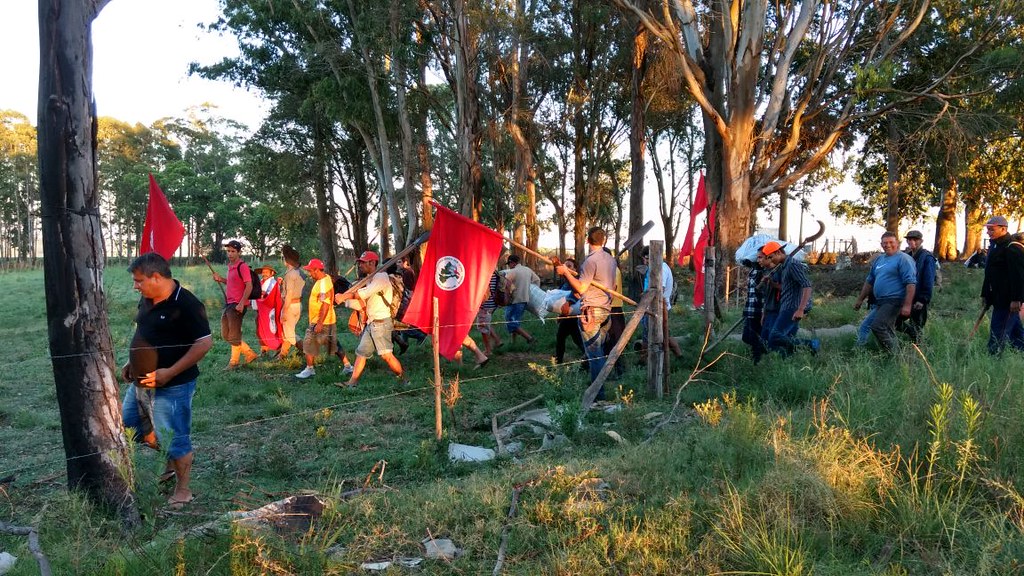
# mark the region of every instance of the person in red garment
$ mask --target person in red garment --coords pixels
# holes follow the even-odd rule
[[[267,264],[258,269],[261,276],[263,298],[255,301],[257,329],[257,334],[261,349],[261,355],[265,356],[280,349],[282,344],[282,326],[281,322],[282,312],[281,281],[275,277],[277,271]]]

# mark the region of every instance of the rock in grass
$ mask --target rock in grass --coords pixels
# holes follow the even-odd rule
[[[426,538],[421,541],[425,549],[425,556],[429,559],[452,560],[456,558],[462,554],[462,550],[456,547],[450,539],[438,539]]]
[[[18,558],[6,552],[0,552],[0,575],[6,574],[8,572],[13,568]]]

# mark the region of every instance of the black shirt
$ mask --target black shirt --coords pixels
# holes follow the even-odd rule
[[[186,354],[194,342],[211,334],[205,307],[192,293],[181,287],[179,282],[175,279],[175,289],[168,298],[156,304],[152,300],[144,298],[140,299],[136,321],[136,330],[131,342],[129,356],[132,373],[137,380],[158,368],[169,368]],[[194,364],[174,377],[165,387],[179,385],[196,379],[199,374],[198,367]]]

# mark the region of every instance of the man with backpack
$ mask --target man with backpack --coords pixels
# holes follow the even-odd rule
[[[395,298],[392,282],[385,270],[375,272],[379,261],[378,254],[365,250],[357,260],[358,271],[361,276],[373,276],[366,285],[356,290],[349,289],[336,297],[335,303],[344,302],[347,307],[364,311],[366,322],[355,352],[356,356],[353,372],[348,382],[335,384],[341,387],[355,387],[365,367],[366,361],[376,353],[382,358],[401,383],[406,383],[403,367],[393,352],[392,335],[394,329],[393,302],[401,297]]]
[[[231,348],[230,360],[225,370],[235,370],[240,364],[240,357],[244,355],[246,364],[259,357],[242,338],[242,321],[245,315],[250,298],[258,298],[261,292],[255,287],[259,285],[258,278],[241,256],[242,244],[237,240],[230,240],[223,243],[228,260],[227,278],[215,272],[212,273],[215,281],[226,285],[225,294],[225,305],[221,317],[222,338],[230,344]]]

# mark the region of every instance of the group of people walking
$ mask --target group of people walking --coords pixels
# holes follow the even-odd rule
[[[886,232],[881,237],[882,253],[871,262],[869,271],[854,305],[854,310],[860,310],[866,301],[869,309],[858,330],[857,345],[865,346],[871,334],[883,350],[893,353],[898,345],[897,332],[905,333],[913,343],[920,343],[928,317],[928,310],[935,291],[938,263],[932,253],[923,247],[923,234],[916,229],[905,234],[906,249],[902,252],[897,234]],[[797,346],[802,346],[817,354],[821,341],[796,338],[799,322],[812,307],[812,284],[807,274],[807,266],[785,250],[780,242],[768,241],[758,250],[756,262],[750,262],[744,318],[743,341],[750,346],[754,362],[758,363],[767,352],[774,351],[784,356],[791,354]],[[992,311],[988,349],[991,354],[1000,354],[1008,342],[1014,349],[1024,350],[1024,331],[1021,320],[1021,302],[1024,298],[1024,246],[1008,233],[1008,223],[1005,217],[995,215],[985,225],[990,241],[981,295],[984,315],[991,307]]]

